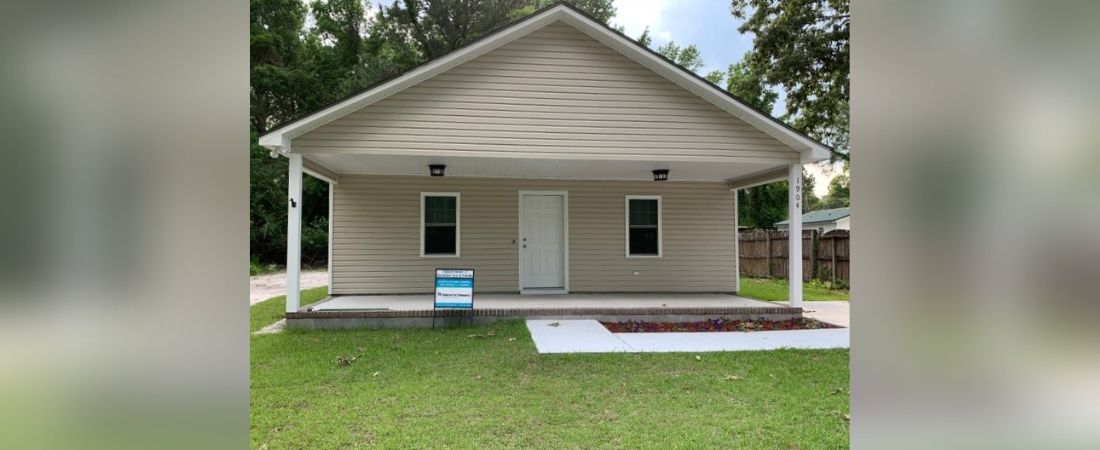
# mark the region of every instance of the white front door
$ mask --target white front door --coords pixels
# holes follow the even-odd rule
[[[565,285],[565,251],[564,196],[560,194],[524,194],[520,197],[522,202],[520,247],[522,289],[563,289]]]

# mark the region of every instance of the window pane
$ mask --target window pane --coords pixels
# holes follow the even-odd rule
[[[631,199],[629,203],[630,205],[630,225],[658,225],[658,201],[655,199]]]
[[[425,254],[456,254],[456,226],[425,226]]]
[[[425,223],[444,224],[456,224],[456,197],[443,197],[437,196],[435,197],[426,197],[425,202]]]
[[[630,238],[630,254],[635,255],[658,255],[658,232],[657,228],[632,228],[629,230]]]

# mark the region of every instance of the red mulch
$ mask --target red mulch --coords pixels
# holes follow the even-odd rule
[[[734,320],[721,318],[695,322],[654,322],[636,321],[614,322],[601,322],[608,330],[614,333],[669,332],[719,332],[740,331],[744,332],[755,331],[790,330],[838,328],[833,325],[807,318],[774,321],[770,320]]]

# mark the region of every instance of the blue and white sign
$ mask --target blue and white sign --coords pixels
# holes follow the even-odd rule
[[[473,309],[474,269],[436,269],[435,276],[435,308],[448,308]]]

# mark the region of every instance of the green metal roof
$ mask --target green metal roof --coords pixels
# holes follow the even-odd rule
[[[831,222],[850,215],[849,208],[845,207],[846,208],[840,208],[807,212],[802,215],[802,223]],[[784,225],[788,224],[789,220],[785,220],[776,223],[776,225]]]

